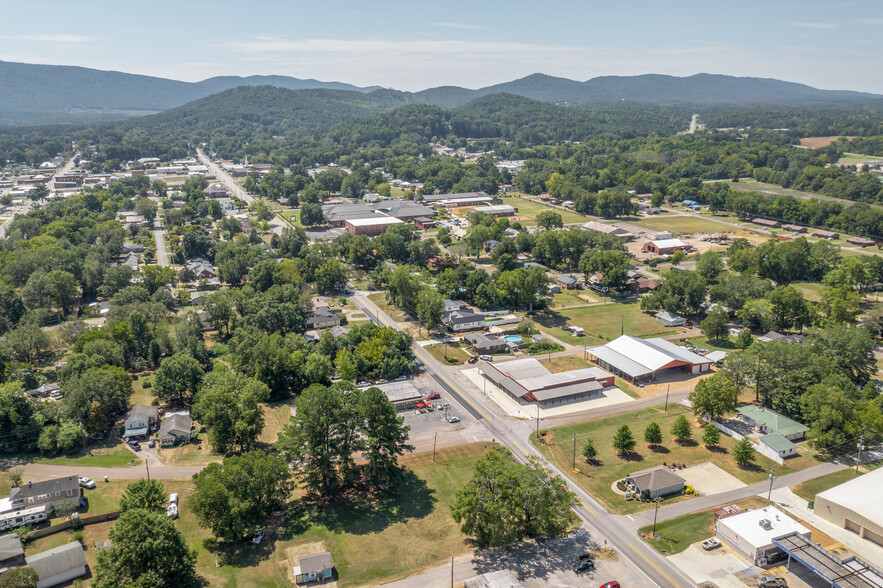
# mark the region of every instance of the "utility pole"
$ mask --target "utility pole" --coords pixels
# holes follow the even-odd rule
[[[452,554],[451,559],[451,588],[455,587],[454,586],[454,557]]]
[[[573,435],[573,455],[572,466],[572,470],[575,470],[575,459],[576,445],[575,432]]]
[[[857,447],[858,449],[858,456],[855,470],[857,473],[860,463],[861,465],[861,453],[864,447],[863,446],[863,434],[861,434],[859,442]]]
[[[436,451],[437,437],[437,431],[434,436],[433,453],[432,461],[435,462]]]
[[[584,340],[584,359],[588,359],[587,348],[587,335],[586,333]]]
[[[660,499],[661,498],[657,497],[656,496],[655,501],[654,520],[652,533],[655,538],[657,521],[658,511]]]
[[[770,483],[768,495],[768,501],[771,500],[771,492],[773,487],[773,483],[775,479],[774,472],[774,466],[771,466],[771,468],[769,476]]]
[[[149,460],[145,458],[145,462],[147,474],[147,479],[150,480],[149,465]]]
[[[537,404],[536,429],[536,438],[539,439],[539,423],[540,419],[539,414],[539,401],[537,399]]]
[[[669,398],[670,384],[667,385],[665,404],[664,411],[665,414],[667,414],[667,407]]]

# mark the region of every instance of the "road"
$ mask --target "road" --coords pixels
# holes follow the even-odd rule
[[[596,542],[607,541],[626,560],[652,584],[666,588],[693,586],[692,582],[664,558],[637,537],[628,520],[611,514],[581,488],[572,483],[563,473],[545,459],[528,441],[532,431],[531,423],[510,419],[474,396],[457,381],[456,374],[458,369],[441,365],[416,343],[412,348],[416,356],[424,365],[427,372],[451,397],[455,402],[485,425],[495,441],[506,446],[516,458],[525,463],[532,461],[554,474],[560,476],[579,499],[579,504],[575,509]],[[393,320],[362,293],[357,292],[352,298],[354,303],[374,321],[379,324],[402,330]]]
[[[157,263],[161,266],[166,267],[170,265],[169,262],[168,253],[163,233],[159,219],[156,219],[153,230],[152,229],[156,245]]]
[[[234,179],[231,175],[213,161],[198,147],[197,154],[200,161],[208,167],[210,172],[214,174],[218,181],[228,190],[230,194],[243,201],[250,206],[255,202],[255,198],[247,193]],[[269,221],[271,229],[275,234],[280,235],[288,225],[281,220],[278,215]]]
[[[697,126],[698,118],[699,114],[693,114],[692,117],[688,132],[688,134],[694,134],[696,130]]]
[[[110,479],[141,479],[147,477],[146,468],[143,464],[132,467],[99,467],[65,466],[47,464],[31,463],[24,466],[24,479],[38,481],[73,475],[85,476],[98,480],[102,480],[106,474]],[[187,480],[206,466],[160,466],[150,465],[150,477],[156,479]]]

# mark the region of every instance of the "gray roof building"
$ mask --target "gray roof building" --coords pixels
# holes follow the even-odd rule
[[[79,484],[78,476],[74,475],[38,482],[29,482],[20,486],[12,488],[7,501],[0,501],[4,505],[9,505],[2,511],[16,510],[47,505],[53,508],[55,504],[64,500],[73,500],[80,503],[81,497],[81,490]]]
[[[76,541],[34,555],[26,558],[27,565],[36,571],[38,575],[37,588],[47,588],[63,583],[80,576],[85,575],[87,563],[82,545]]]
[[[21,541],[16,533],[0,536],[0,569],[5,568],[21,566],[25,565],[24,550]]]
[[[167,416],[162,422],[158,434],[161,445],[173,445],[183,440],[189,440],[192,427],[192,420],[190,414],[176,413]]]
[[[507,342],[503,339],[499,337],[491,335],[486,335],[481,332],[476,334],[468,334],[463,338],[471,344],[474,350],[479,353],[493,353],[507,349]]]
[[[664,466],[658,466],[627,475],[626,481],[636,491],[642,494],[646,492],[653,498],[663,495],[675,493],[683,490],[685,486],[685,480]]]
[[[477,192],[455,193],[438,194],[430,195],[423,194],[423,200],[430,203],[437,202],[444,200],[449,200],[469,198],[473,198],[488,197],[488,194],[483,191]]]

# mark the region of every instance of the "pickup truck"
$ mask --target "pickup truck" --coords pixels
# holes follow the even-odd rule
[[[710,538],[702,543],[703,550],[711,550],[715,549],[721,545],[720,541],[715,538]]]
[[[778,578],[764,575],[756,578],[756,585],[760,588],[787,588],[787,584],[786,580],[782,578]]]

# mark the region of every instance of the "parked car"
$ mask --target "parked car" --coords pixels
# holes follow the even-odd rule
[[[588,559],[579,560],[573,568],[575,573],[579,573],[585,571],[590,571],[595,569],[595,566],[592,560]]]
[[[177,504],[169,504],[167,508],[167,516],[170,518],[174,519],[178,517],[178,509]]]
[[[371,383],[366,381],[362,381],[357,384],[357,387],[362,388],[370,387],[371,385]]]
[[[452,416],[448,418],[448,422],[451,423],[456,423],[460,422],[460,419],[459,418],[455,416]]]
[[[254,544],[260,544],[265,534],[265,529],[259,529],[255,534],[252,539],[251,542]]]
[[[756,585],[760,588],[778,588],[782,587],[787,588],[787,584],[786,580],[782,578],[778,578],[764,575],[756,578]]]
[[[178,494],[176,493],[171,493],[169,496],[169,504],[172,505],[172,504],[177,505],[178,503]]]
[[[493,361],[493,357],[489,355],[481,355],[480,354],[479,359],[484,361],[491,362]]]
[[[95,482],[91,478],[85,477],[79,477],[79,485],[84,488],[90,489],[94,489],[96,486]]]
[[[616,581],[611,581],[602,585],[600,588],[620,588],[620,584]]]
[[[155,448],[156,442],[156,441],[152,439],[148,441],[148,447],[151,448]]]
[[[478,359],[479,360],[478,356],[471,356],[467,361],[467,363],[472,364],[477,363]]]
[[[131,440],[127,442],[130,447],[135,451],[139,451],[141,450],[141,446],[139,442],[137,441]]]
[[[403,375],[399,375],[401,376],[396,377],[394,381],[405,381],[407,380],[407,376]]]
[[[427,400],[434,400],[439,399],[441,398],[440,393],[436,392],[430,392],[426,397]]]
[[[712,538],[707,540],[702,543],[702,548],[707,551],[715,549],[721,545],[720,541],[716,538]]]

